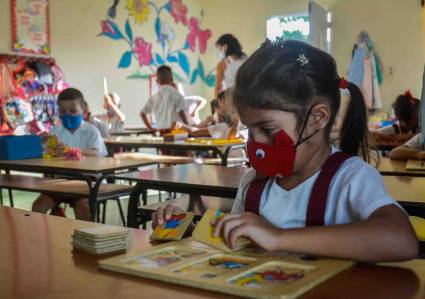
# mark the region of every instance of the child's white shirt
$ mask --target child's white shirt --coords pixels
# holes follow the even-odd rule
[[[414,136],[405,143],[404,146],[408,147],[412,149],[419,150],[424,150],[424,147],[422,141],[422,136],[420,132],[419,134],[418,134]]]
[[[330,185],[325,214],[325,225],[329,225],[351,223],[366,219],[375,211],[379,208],[384,206],[397,204],[387,193],[381,176],[377,170],[356,156],[345,161],[341,166],[333,178]],[[306,219],[306,214],[311,192],[315,182],[320,172],[320,171],[293,189],[287,191],[278,185],[275,178],[269,179],[262,194],[260,202],[260,215],[276,226],[282,228],[288,228],[305,227]],[[234,204],[232,209],[232,213],[243,213],[246,193],[250,182],[254,179],[256,175],[254,170],[249,172],[241,181]],[[332,153],[340,150],[333,147]]]
[[[148,100],[142,111],[147,114],[153,113],[155,117],[158,129],[170,128],[174,122],[182,121],[179,115],[179,111],[184,111],[186,107],[185,99],[176,89],[171,86],[167,85],[162,85],[157,93],[151,96]]]
[[[107,152],[106,147],[103,141],[97,128],[93,125],[84,121],[77,130],[72,133],[61,124],[54,126],[51,131],[51,134],[57,136],[60,141],[66,146],[71,147],[77,147],[86,150],[95,149],[99,150],[102,156],[107,156]]]

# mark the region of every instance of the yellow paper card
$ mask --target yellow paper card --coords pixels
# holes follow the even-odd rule
[[[213,237],[214,227],[211,223],[214,223],[224,216],[224,213],[218,210],[208,209],[196,227],[192,235],[195,240],[223,251],[232,251],[241,249],[249,245],[249,241],[244,238],[238,238],[236,248],[232,249],[226,245],[222,236],[218,237]]]

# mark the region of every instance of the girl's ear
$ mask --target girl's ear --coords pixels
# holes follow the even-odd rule
[[[317,104],[312,108],[310,116],[310,121],[311,125],[313,125],[315,129],[324,129],[327,125],[329,122],[331,114],[330,108],[328,105],[324,104],[320,103],[322,104]]]

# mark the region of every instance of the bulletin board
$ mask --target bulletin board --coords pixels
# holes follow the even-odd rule
[[[16,52],[38,54],[50,54],[50,40],[49,7],[49,0],[11,0],[12,37],[13,50]]]

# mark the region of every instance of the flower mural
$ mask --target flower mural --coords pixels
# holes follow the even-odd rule
[[[140,24],[147,20],[150,10],[148,6],[148,0],[127,0],[127,4],[126,8],[129,10],[129,14],[134,17],[135,22],[136,24]]]
[[[182,0],[171,0],[168,5],[167,8],[173,17],[175,22],[177,23],[181,22],[183,25],[187,25],[187,19],[186,15],[188,10],[186,6],[182,3]]]
[[[114,21],[120,0],[114,0],[112,6],[108,9],[106,19],[101,21],[101,32],[98,36],[103,36],[116,41],[126,42],[128,49],[122,55],[117,68],[129,68],[133,62],[137,63],[138,69],[126,78],[137,79],[148,79],[150,75],[155,72],[155,68],[163,64],[175,65],[179,68],[173,68],[174,77],[179,81],[187,81],[192,84],[199,80],[211,87],[215,85],[215,79],[214,68],[206,73],[199,55],[196,64],[192,66],[187,54],[203,54],[207,51],[208,42],[211,37],[211,31],[207,29],[201,29],[201,20],[195,17],[188,18],[188,9],[182,0],[170,0],[162,6],[158,6],[151,1],[145,0],[126,0],[126,5],[125,7],[128,11],[129,17],[133,17],[134,24],[138,26],[147,26],[143,24],[147,20],[150,13],[153,18],[153,24],[156,40],[152,42],[147,40],[144,36],[133,36],[133,29],[128,18],[122,28]],[[184,26],[188,31],[183,45],[178,47],[175,42],[177,35],[172,25],[166,21],[164,13],[169,15],[176,25]],[[177,73],[181,71],[183,76]]]
[[[152,44],[144,41],[143,37],[139,37],[135,39],[135,43],[134,52],[135,52],[140,66],[146,65],[150,65],[151,64],[152,56],[151,54]]]
[[[191,50],[194,52],[196,48],[196,42],[198,39],[199,43],[199,50],[201,54],[205,53],[207,46],[208,39],[212,36],[210,30],[201,30],[199,27],[199,20],[196,18],[192,17],[189,21],[189,28],[190,32],[187,37],[187,40],[189,44]]]

